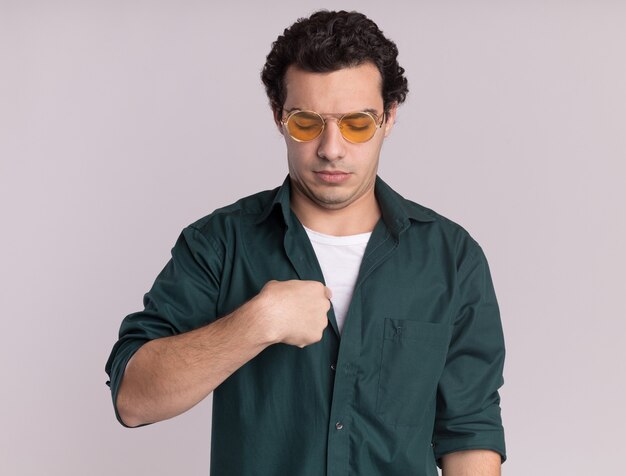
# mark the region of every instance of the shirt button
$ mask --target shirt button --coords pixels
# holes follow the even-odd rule
[[[336,369],[336,363],[335,365],[334,363],[330,365],[330,367],[334,372]]]
[[[341,422],[337,422],[336,425],[335,424],[337,430],[341,430],[343,428],[343,424]]]

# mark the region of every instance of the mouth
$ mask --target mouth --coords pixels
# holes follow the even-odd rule
[[[340,183],[345,181],[349,178],[351,174],[347,172],[339,171],[316,171],[315,173],[318,178],[323,181],[327,183]]]

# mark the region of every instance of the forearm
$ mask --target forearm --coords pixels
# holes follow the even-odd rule
[[[442,467],[443,469],[442,476],[500,476],[501,472],[501,458],[499,454],[490,450],[466,450],[447,454],[442,456]]]
[[[258,354],[272,342],[255,322],[256,303],[250,301],[229,315],[219,319],[209,325],[183,334],[157,339],[146,343],[138,350],[127,364],[117,397],[117,406],[120,416],[126,425],[132,426],[164,420],[185,412],[202,400],[234,372]]]

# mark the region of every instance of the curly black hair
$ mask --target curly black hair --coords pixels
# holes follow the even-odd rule
[[[408,92],[408,83],[404,75],[404,70],[397,62],[398,50],[394,42],[386,38],[376,24],[362,13],[355,12],[319,10],[307,18],[301,18],[283,32],[273,44],[261,74],[272,109],[277,117],[280,117],[286,97],[284,78],[287,68],[293,65],[310,72],[330,72],[371,62],[378,68],[382,78],[382,94],[385,114],[394,103],[400,104],[404,101]]]

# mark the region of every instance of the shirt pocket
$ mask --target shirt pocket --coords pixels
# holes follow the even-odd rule
[[[426,409],[431,403],[436,391],[438,382],[445,364],[452,329],[452,325],[412,321],[414,320],[385,318],[378,390],[376,405],[376,413],[384,421],[390,424],[411,426],[419,425]]]

